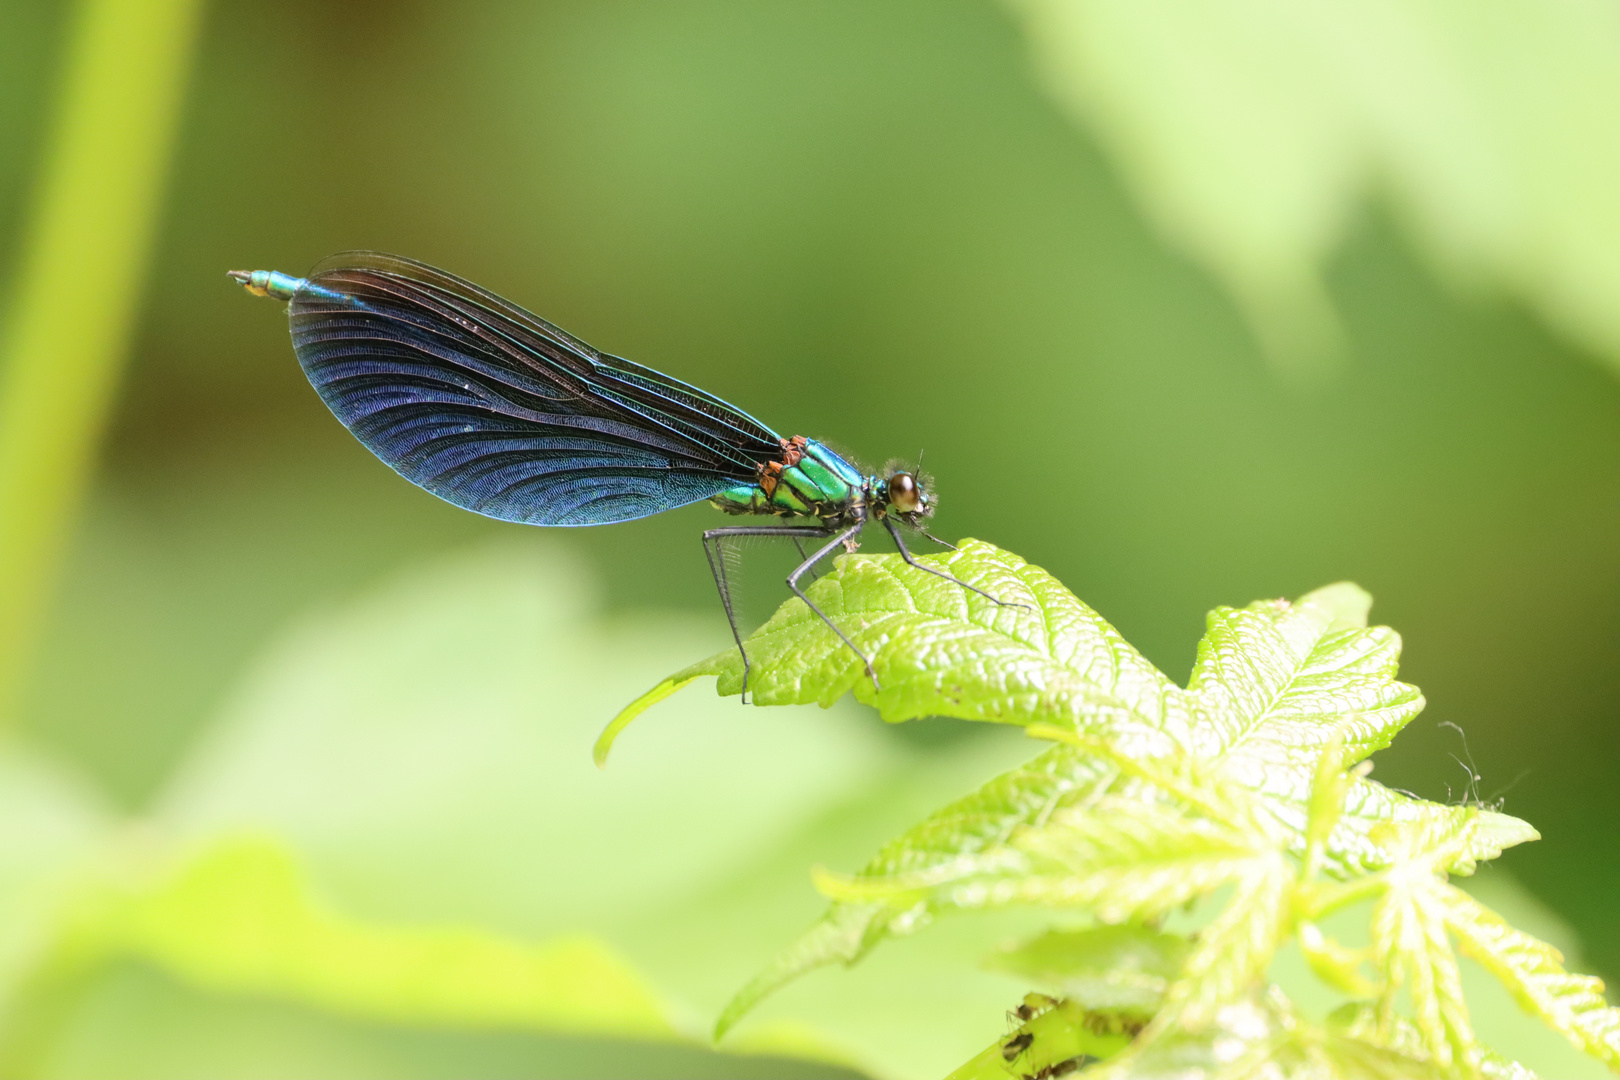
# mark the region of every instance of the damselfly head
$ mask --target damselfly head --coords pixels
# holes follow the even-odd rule
[[[910,472],[901,471],[892,473],[887,482],[887,503],[902,518],[912,525],[934,513],[932,503],[921,476]]]

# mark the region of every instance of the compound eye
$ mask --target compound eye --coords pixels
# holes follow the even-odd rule
[[[921,500],[921,492],[912,474],[902,472],[892,476],[888,483],[889,502],[899,511],[909,513],[918,510]]]

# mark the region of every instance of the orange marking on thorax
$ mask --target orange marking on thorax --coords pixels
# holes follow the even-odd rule
[[[768,499],[773,497],[785,469],[795,466],[804,457],[807,450],[807,438],[795,435],[789,439],[779,439],[781,450],[781,460],[775,460],[759,463],[756,471],[758,484],[765,493]]]

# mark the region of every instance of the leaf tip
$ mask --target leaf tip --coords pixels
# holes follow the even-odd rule
[[[739,1005],[741,995],[735,996],[715,1022],[711,1037],[713,1042],[719,1043],[748,1009],[752,1003],[746,1003]]]
[[[1526,821],[1497,811],[1480,810],[1475,830],[1475,840],[1493,852],[1483,856],[1491,859],[1507,848],[1541,839],[1540,833]]]
[[[1343,581],[1322,587],[1300,597],[1297,602],[1300,606],[1309,605],[1326,611],[1333,619],[1328,631],[1364,628],[1368,625],[1368,619],[1373,600],[1371,594],[1353,582]]]
[[[716,1020],[712,1036],[714,1042],[718,1043],[750,1012],[775,989],[781,986],[786,979],[777,969],[777,965],[773,964],[758,975],[732,997]]]
[[[855,878],[835,872],[822,865],[815,865],[811,871],[812,885],[824,896],[835,901],[844,900],[853,889]]]
[[[644,711],[678,691],[700,676],[684,672],[664,680],[624,708],[603,730],[593,747],[593,759],[598,769],[605,769],[610,751],[619,734]]]

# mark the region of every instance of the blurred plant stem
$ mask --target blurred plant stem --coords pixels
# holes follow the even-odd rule
[[[200,0],[82,0],[67,42],[53,123],[48,132],[0,349],[0,721],[13,713],[62,553],[89,477],[128,342],[152,239],[201,7]]]

